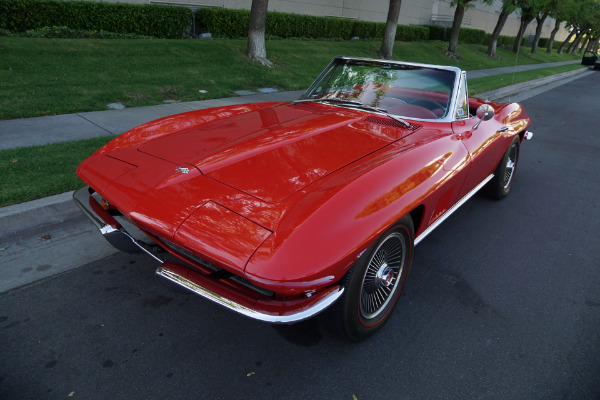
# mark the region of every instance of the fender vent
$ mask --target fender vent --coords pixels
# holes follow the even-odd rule
[[[382,125],[411,131],[414,132],[422,126],[413,124],[412,123],[410,127],[406,127],[401,123],[390,118],[384,118],[372,116],[369,116],[363,120],[366,122],[368,122]]]

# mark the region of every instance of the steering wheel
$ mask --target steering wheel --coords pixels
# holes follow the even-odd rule
[[[385,97],[393,99],[404,104],[406,104],[408,103],[404,100],[398,97],[392,96],[387,96]]]
[[[437,101],[425,98],[419,98],[407,102],[407,104],[409,104],[421,106],[430,110],[441,109],[445,112],[446,108],[445,106],[438,102]]]

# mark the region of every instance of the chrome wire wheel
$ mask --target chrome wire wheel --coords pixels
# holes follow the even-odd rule
[[[386,237],[377,247],[368,263],[362,282],[359,300],[359,309],[362,318],[369,320],[378,317],[387,307],[389,303],[393,298],[401,282],[406,261],[407,245],[405,237],[397,232],[393,232]]]
[[[502,185],[503,189],[506,191],[509,187],[511,183],[514,173],[518,156],[518,143],[513,143],[510,149],[505,167],[503,180]]]

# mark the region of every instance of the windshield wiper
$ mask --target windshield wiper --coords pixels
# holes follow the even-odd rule
[[[309,98],[305,99],[298,99],[292,102],[292,104],[300,103],[305,102],[324,102],[337,103],[341,104],[359,106],[363,105],[363,104],[357,101],[353,100],[348,100],[333,98]]]
[[[323,102],[336,103],[347,106],[363,110],[376,112],[384,114],[389,117],[402,124],[408,128],[412,125],[403,119],[392,114],[388,113],[386,109],[381,108],[367,105],[355,100],[347,100],[332,98],[320,98],[318,99],[299,99],[292,102],[294,104],[304,102]]]

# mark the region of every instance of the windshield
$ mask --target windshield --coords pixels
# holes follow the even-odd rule
[[[451,71],[417,66],[361,60],[336,59],[319,79],[313,83],[307,92],[302,95],[300,101],[320,101],[349,107],[356,106],[368,107],[399,116],[418,119],[438,119],[446,116],[450,101],[455,78],[455,73]]]

